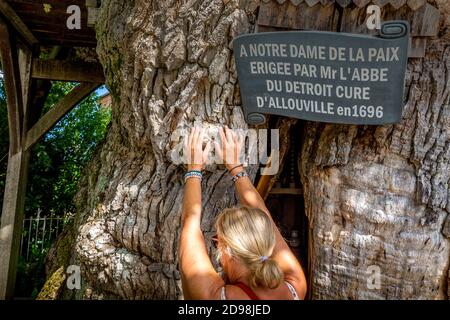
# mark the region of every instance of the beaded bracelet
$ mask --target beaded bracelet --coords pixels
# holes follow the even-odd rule
[[[227,171],[231,172],[230,173],[235,169],[239,167],[243,167],[243,164],[241,164],[234,166],[234,167]]]
[[[202,180],[202,175],[201,171],[195,170],[190,170],[192,171],[187,171],[184,175],[184,179],[185,183],[189,178],[197,178],[201,180]]]
[[[198,170],[190,170],[186,172],[186,174],[191,173],[195,173],[202,174],[202,172]]]
[[[247,172],[243,171],[242,171],[238,173],[232,177],[232,181],[234,182],[238,180],[239,178],[244,177],[248,177],[248,176]]]

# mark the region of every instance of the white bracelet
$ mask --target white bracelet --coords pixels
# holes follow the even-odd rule
[[[198,171],[192,170],[194,171],[189,171],[185,173],[184,178],[185,183],[188,180],[186,179],[193,178],[197,178],[201,180],[202,180],[202,173],[199,171]]]
[[[240,171],[240,172],[233,176],[232,179],[233,182],[237,181],[239,178],[244,177],[248,177],[248,175],[246,171]]]

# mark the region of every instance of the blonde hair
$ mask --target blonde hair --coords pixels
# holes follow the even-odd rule
[[[269,288],[274,288],[278,287],[284,278],[283,274],[275,260],[271,258],[275,244],[275,227],[267,214],[259,209],[242,206],[243,207],[230,208],[223,210],[217,218],[215,225],[218,237],[225,246],[228,254],[239,259],[250,272],[250,282],[251,286],[256,287],[261,286]],[[224,253],[220,247],[218,251],[219,256]]]

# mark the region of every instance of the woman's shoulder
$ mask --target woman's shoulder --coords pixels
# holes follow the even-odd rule
[[[299,299],[302,300],[305,298],[307,289],[306,280],[302,274],[302,277],[298,278],[299,277],[285,277],[285,283],[287,283],[295,290]],[[288,289],[291,290],[291,288]]]
[[[285,280],[281,283],[279,287],[275,289],[264,289],[262,288],[254,290],[255,294],[262,300],[269,300],[278,299],[283,300],[294,299],[298,299],[298,295],[294,285],[289,282]],[[220,300],[250,300],[249,295],[242,290],[239,286],[235,285],[227,284],[221,288],[220,295]]]
[[[238,286],[230,284],[226,284],[228,285],[223,286],[221,290],[221,300],[250,300],[249,296],[240,288]]]

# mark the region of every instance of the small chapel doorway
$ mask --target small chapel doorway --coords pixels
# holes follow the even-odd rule
[[[265,200],[266,204],[283,236],[300,262],[307,278],[309,273],[308,260],[308,240],[309,228],[308,219],[305,212],[304,199],[299,167],[299,158],[301,153],[301,149],[303,132],[303,122],[299,120],[271,116],[269,119],[269,128],[275,128],[279,129],[280,161],[280,167],[277,174],[269,176],[264,176],[259,173],[255,180],[257,188],[260,193]]]

